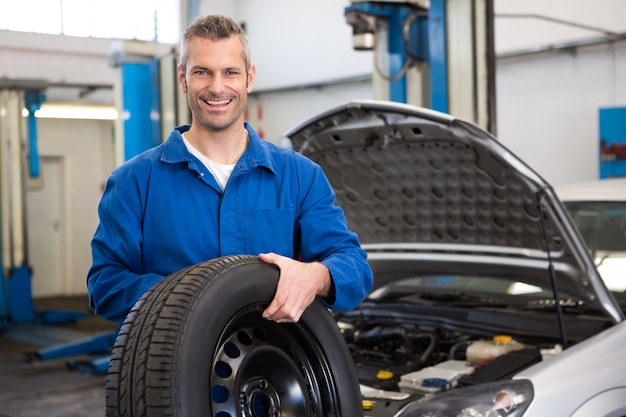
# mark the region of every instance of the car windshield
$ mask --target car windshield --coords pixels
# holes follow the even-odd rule
[[[599,272],[609,289],[614,292],[623,293],[626,289],[626,201],[611,202],[593,201],[571,201],[564,203],[580,232],[594,259]]]
[[[457,304],[480,306],[498,305],[540,308],[553,306],[553,291],[549,288],[543,288],[514,279],[502,277],[437,274],[399,279],[372,292],[368,298],[373,301],[381,301],[385,302],[396,301],[434,301],[445,304]],[[562,304],[572,306],[581,306],[579,300],[573,299],[570,294],[560,293]]]
[[[481,276],[441,275],[428,275],[430,276],[414,277],[405,279],[394,283],[397,288],[403,287],[407,289],[414,288],[423,291],[428,289],[433,290],[453,290],[459,292],[467,292],[491,294],[506,294],[510,295],[536,293],[541,293],[542,289],[538,287],[520,282],[507,279],[496,278]]]

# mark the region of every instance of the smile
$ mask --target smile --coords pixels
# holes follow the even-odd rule
[[[223,99],[219,100],[204,100],[204,102],[210,105],[224,105],[228,104],[233,100],[229,99]]]

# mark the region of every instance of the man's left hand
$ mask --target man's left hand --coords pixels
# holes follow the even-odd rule
[[[304,263],[273,253],[259,254],[259,259],[264,262],[278,266],[280,274],[276,292],[272,301],[262,314],[264,318],[280,323],[297,323],[307,307],[314,301],[316,296],[327,296],[331,286],[331,280],[329,271],[326,266],[319,262]]]

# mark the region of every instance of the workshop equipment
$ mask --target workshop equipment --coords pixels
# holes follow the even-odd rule
[[[373,85],[375,99],[406,103],[429,108],[472,121],[492,133],[496,134],[495,93],[495,60],[493,11],[493,0],[386,0],[380,1],[352,0],[351,4],[344,8],[345,20],[353,29],[353,46],[355,50],[372,50],[374,54],[374,68]]]
[[[36,178],[40,176],[37,140],[37,125],[35,114],[45,99],[46,82],[39,80],[16,80],[0,79],[0,265],[0,330],[6,339],[28,343],[42,348],[31,352],[25,352],[25,360],[46,360],[81,354],[102,354],[111,351],[117,331],[91,335],[55,326],[60,324],[74,322],[89,315],[84,311],[39,310],[34,307],[31,282],[32,272],[28,257],[26,207],[26,189],[27,177]],[[99,361],[90,368],[99,371]],[[22,115],[25,108],[28,112],[27,116]]]

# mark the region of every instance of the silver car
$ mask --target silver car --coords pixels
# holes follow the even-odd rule
[[[462,417],[625,416],[626,410],[626,327],[623,316],[625,279],[605,285],[584,239],[597,225],[582,229],[573,220],[582,220],[587,210],[573,204],[566,208],[547,182],[481,128],[443,114],[395,103],[360,100],[328,111],[286,133],[294,148],[323,166],[352,227],[368,252],[375,279],[375,290],[355,311],[335,315],[353,357],[360,381],[365,416],[428,417]],[[624,204],[615,232],[624,238]],[[612,257],[596,251],[606,262]]]

